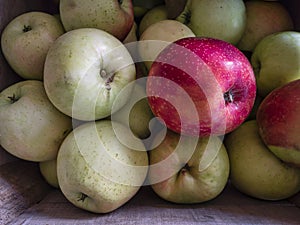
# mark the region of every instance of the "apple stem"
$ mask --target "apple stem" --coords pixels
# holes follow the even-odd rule
[[[185,175],[185,173],[189,170],[190,166],[186,163],[181,169],[181,174],[184,175]]]
[[[123,2],[123,0],[118,0],[118,3],[121,5]]]
[[[12,96],[8,96],[8,99],[12,102],[10,103],[14,103],[18,101],[18,99],[14,93]]]
[[[228,103],[232,103],[234,101],[234,97],[232,92],[230,89],[228,92],[224,93],[224,98],[226,105]]]
[[[88,196],[86,194],[82,193],[80,193],[80,195],[78,201],[82,201],[83,202]]]
[[[27,25],[29,26],[25,25],[24,24],[23,32],[25,33],[31,30],[32,30],[31,26]]]
[[[107,73],[103,68],[100,72],[100,76],[104,79],[106,79],[105,83],[105,87],[107,90],[111,90],[111,86],[110,83],[113,82],[114,78],[114,75],[111,75],[111,76],[107,74]]]
[[[187,11],[182,13],[179,17],[178,20],[184,24],[186,25],[190,23],[191,17],[191,12],[192,11],[188,10]]]

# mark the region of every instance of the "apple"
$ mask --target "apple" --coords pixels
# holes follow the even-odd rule
[[[246,9],[243,0],[200,0],[187,0],[184,10],[180,14],[176,19],[177,20],[187,25],[194,32],[196,36],[201,36],[214,38],[223,40],[232,44],[236,44],[242,36],[246,26]]]
[[[238,48],[244,51],[248,51],[253,52],[255,47],[261,39],[268,35],[282,31],[294,30],[293,21],[290,14],[281,2],[271,1],[263,1],[253,0],[251,1],[247,1],[245,2],[247,18],[246,28],[242,36],[237,45]]]
[[[134,150],[122,144],[119,140],[123,139],[132,138],[128,134],[128,128],[119,123],[106,120],[101,120],[94,122],[88,122],[74,129],[66,138],[63,142],[60,148],[57,159],[57,172],[59,184],[63,194],[75,206],[94,213],[105,213],[110,212],[120,207],[132,198],[142,186],[147,174],[148,168],[148,157],[147,152],[141,141],[138,146],[133,146],[139,150]],[[119,138],[115,133],[116,129],[123,137]]]
[[[160,145],[149,152],[149,158],[150,162],[149,169],[149,181],[154,192],[164,199],[171,202],[188,204],[208,201],[218,196],[223,190],[227,183],[230,166],[228,156],[226,150],[219,137],[215,136],[200,138],[189,136],[182,136],[169,130],[168,131],[166,137]],[[207,162],[202,157],[208,152],[214,152],[207,160],[209,165],[202,169],[202,164]]]
[[[133,90],[130,98],[127,102],[125,106],[124,106],[119,110],[114,113],[110,116],[112,121],[117,121],[128,127],[132,132],[132,134],[138,138],[144,139],[149,137],[150,133],[149,124],[154,117],[150,107],[148,103],[145,87],[145,79],[139,79],[129,84],[126,88],[132,88]],[[122,96],[122,90],[118,96],[118,97]],[[129,87],[132,85],[133,87]]]
[[[51,185],[51,186],[55,188],[59,188],[59,185],[57,175],[57,160],[56,158],[51,160],[40,162],[39,163],[39,169],[41,174],[47,183]]]
[[[155,7],[155,6],[164,4],[164,0],[146,0],[148,1],[140,0],[132,0],[134,13],[135,18],[138,22],[147,12],[147,11]]]
[[[296,79],[300,79],[300,62],[299,58],[300,46],[300,33],[295,31],[284,31],[273,34],[271,34],[265,37],[259,42],[255,48],[251,57],[251,63],[253,67],[256,77],[258,94],[264,97],[276,88]]]
[[[72,122],[71,118],[62,113],[55,108],[48,99],[44,89],[43,82],[36,80],[24,80],[11,85],[0,92],[0,144],[9,153],[22,159],[32,161],[38,162],[50,160],[56,158],[59,147],[61,143],[66,136],[72,129]]]
[[[253,106],[256,95],[256,83],[254,73],[250,63],[243,53],[230,43],[217,39],[201,37],[191,37],[178,40],[168,46],[158,55],[149,72],[147,83],[147,93],[150,107],[155,115],[163,120],[168,128],[176,132],[191,135],[207,136],[212,135],[223,135],[237,128],[248,116]]]
[[[300,191],[300,169],[290,166],[283,162],[273,154],[263,142],[259,134],[258,121],[254,120],[251,120],[244,123],[238,128],[226,136],[224,142],[229,156],[230,164],[230,181],[238,190],[250,196],[261,199],[268,200],[281,200],[289,197]]]
[[[263,99],[264,98],[258,95],[256,95],[255,101],[251,111],[246,120],[252,120],[256,119],[256,116],[258,108],[261,103]]]
[[[146,14],[149,9],[139,6],[134,6],[133,4],[133,8],[134,16],[137,20],[141,18]]]
[[[127,44],[129,43],[138,41],[137,35],[137,31],[138,27],[136,22],[134,22],[131,28],[131,29],[127,35],[122,42],[122,43],[126,45]]]
[[[47,52],[55,40],[65,32],[61,23],[52,15],[47,13],[33,11],[35,12],[27,12],[20,15],[11,20],[4,29],[1,36],[1,46],[3,54],[5,58],[13,70],[24,79],[28,79],[43,80],[43,67]]]
[[[264,98],[257,111],[257,121],[261,137],[270,150],[280,159],[288,164],[296,166],[300,168],[300,141],[299,137],[300,131],[300,79],[292,81],[274,90]]]
[[[159,21],[168,19],[168,15],[167,10],[165,5],[160,5],[156,6],[151,9],[142,17],[138,28],[139,36],[151,25]]]
[[[172,42],[182,38],[189,37],[195,37],[195,35],[189,27],[178,21],[174,20],[161,20],[151,25],[144,31],[140,37],[138,45],[139,54],[144,62],[148,70],[151,68],[152,63],[161,51],[164,48]]]
[[[134,22],[134,14],[133,9],[132,0],[124,0],[120,1],[116,0],[109,0],[111,1],[103,0],[97,1],[91,0],[87,0],[83,1],[79,0],[60,0],[59,10],[64,28],[68,31],[80,28],[95,28],[103,30],[111,34],[117,38],[122,41],[126,37],[132,26]]]
[[[48,52],[45,63],[44,76],[44,84],[46,92],[51,102],[62,112],[76,119],[85,121],[96,120],[109,116],[112,112],[111,110],[113,102],[118,94],[125,86],[136,78],[135,66],[130,54],[126,47],[117,38],[105,31],[94,28],[80,28],[66,33],[56,40]],[[130,89],[127,87],[128,92],[123,92],[122,98],[119,102],[119,106],[114,108],[117,110],[121,108],[127,101],[131,93]]]

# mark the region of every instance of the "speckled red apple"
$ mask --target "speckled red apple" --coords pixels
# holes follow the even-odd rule
[[[300,96],[300,79],[288,83],[272,91],[263,101],[260,105],[257,112],[257,121],[259,128],[260,135],[265,143],[272,152],[283,161],[298,167],[300,167]]]
[[[256,94],[256,84],[253,70],[247,58],[235,47],[227,42],[216,39],[196,37],[183,38],[166,47],[160,54],[150,69],[147,84],[147,94],[149,99],[149,103],[155,115],[163,120],[169,129],[183,134],[192,135],[207,136],[211,134],[216,135],[221,135],[230,132],[240,125],[248,116],[253,106]]]

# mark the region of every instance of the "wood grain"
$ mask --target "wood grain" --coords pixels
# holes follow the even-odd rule
[[[49,192],[51,188],[43,179],[39,171],[38,164],[26,161],[18,160],[0,166],[0,224],[6,224],[11,220],[18,216],[30,207],[43,199]]]
[[[171,225],[221,224],[273,224],[271,225],[279,224],[286,225],[293,224],[298,225],[300,220],[300,208],[299,208],[287,201],[279,201],[273,202],[258,200],[244,195],[239,192],[229,184],[223,193],[213,200],[205,203],[190,205],[173,204],[163,200],[156,195],[149,186],[142,187],[135,197],[126,204],[111,213],[105,214],[94,214],[77,208],[67,201],[59,190],[52,191],[44,200],[25,211],[22,215],[13,220],[11,224],[26,224],[35,225],[44,224],[69,225],[92,224],[141,225],[151,224],[160,225]]]

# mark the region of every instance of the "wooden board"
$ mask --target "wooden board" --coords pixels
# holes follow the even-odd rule
[[[16,160],[0,166],[0,225],[5,224],[9,221],[13,219],[22,213],[31,206],[35,204],[44,198],[48,194],[50,190],[50,186],[46,184],[41,175],[37,163],[28,162],[21,160]]]
[[[25,211],[24,213],[13,220],[11,224],[28,224],[32,225],[49,224],[73,225],[86,224],[116,224],[120,225],[147,224],[183,225],[204,224],[265,224],[282,224],[286,225],[291,224],[300,224],[300,208],[299,208],[287,201],[280,201],[272,202],[259,200],[251,198],[242,194],[228,184],[224,192],[215,199],[211,201],[204,203],[192,205],[181,205],[169,203],[159,198],[152,190],[149,186],[142,187],[136,196],[125,205],[111,213],[105,214],[96,214],[87,212],[77,208],[67,201],[59,190],[53,190],[44,200]]]

